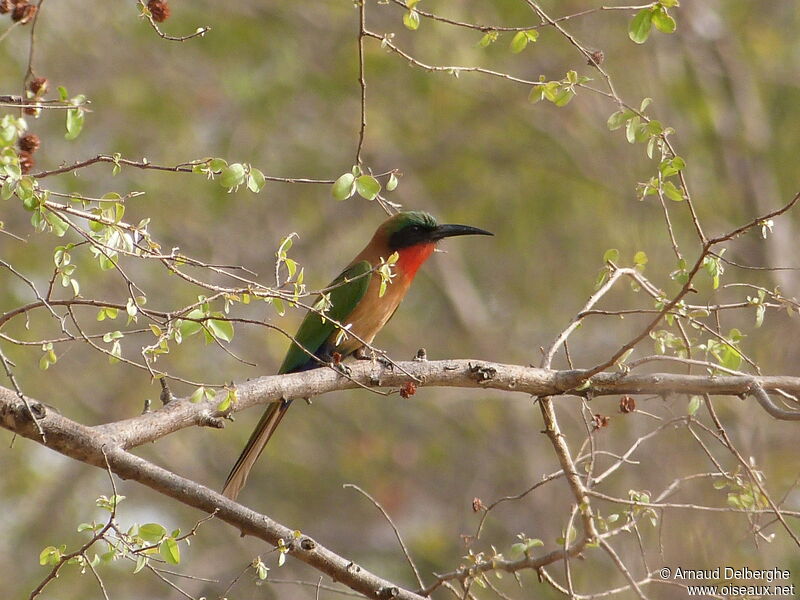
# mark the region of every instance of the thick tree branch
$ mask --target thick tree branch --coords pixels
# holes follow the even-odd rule
[[[398,362],[398,369],[390,369],[377,363],[355,363],[346,378],[335,370],[322,368],[302,373],[258,378],[237,387],[238,401],[232,410],[236,411],[283,398],[302,398],[359,386],[394,387],[413,380],[419,386],[439,386],[489,388],[520,392],[530,396],[547,397],[568,394],[594,396],[618,394],[668,394],[673,393],[754,396],[763,407],[767,392],[779,392],[785,395],[800,393],[800,377],[758,377],[743,375],[705,376],[664,373],[639,375],[627,373],[598,373],[589,379],[588,386],[575,390],[587,373],[581,369],[560,371],[470,360]],[[0,387],[0,426],[38,442],[69,457],[102,468],[108,464],[114,473],[126,479],[132,479],[181,502],[217,516],[247,534],[277,546],[279,539],[292,540],[294,530],[242,506],[199,484],[179,476],[129,453],[126,449],[149,442],[186,427],[219,423],[219,415],[214,402],[193,403],[187,398],[172,401],[160,410],[122,421],[91,427],[73,421],[28,398],[29,410],[14,390]],[[527,557],[517,561],[490,561],[438,577],[435,583],[417,593],[403,589],[357,566],[305,536],[292,542],[290,554],[369,598],[388,598],[419,599],[449,579],[465,580],[488,570],[499,568],[510,572],[542,566],[578,553],[597,535],[592,524],[585,532],[585,537],[574,545],[535,559]],[[779,419],[796,412],[780,410],[768,411]],[[46,433],[46,442],[42,441],[41,430]]]
[[[48,447],[74,459],[105,469],[106,461],[113,472],[124,479],[131,479],[147,486],[160,493],[207,513],[215,513],[217,517],[241,530],[245,534],[257,537],[275,546],[281,538],[289,544],[289,554],[369,598],[396,598],[404,600],[421,600],[420,596],[379,577],[322,546],[306,535],[294,539],[294,530],[226,498],[213,490],[161,468],[120,448],[109,436],[70,420],[34,402],[34,411],[41,426],[46,431]],[[38,430],[28,411],[13,391],[0,387],[0,425],[18,434],[40,442]]]
[[[768,393],[777,391],[795,395],[800,394],[800,378],[785,376],[751,376],[745,375],[707,376],[666,373],[646,374],[632,374],[604,372],[592,376],[587,387],[576,390],[585,372],[581,370],[566,370],[558,371],[482,361],[458,360],[400,362],[395,370],[365,361],[351,364],[348,378],[331,369],[322,368],[302,373],[262,377],[237,385],[238,402],[230,409],[235,413],[257,405],[280,400],[313,397],[329,392],[360,387],[398,387],[412,380],[418,386],[440,386],[496,389],[523,393],[532,396],[558,396],[567,392],[588,397],[622,394],[649,394],[666,395],[676,393],[744,396],[753,394],[759,388]],[[125,449],[153,441],[186,427],[217,424],[219,415],[214,401],[191,403],[187,397],[171,402],[162,409],[125,420],[98,426],[94,430],[108,436]]]

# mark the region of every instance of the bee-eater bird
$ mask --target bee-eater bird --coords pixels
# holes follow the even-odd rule
[[[437,242],[446,237],[465,235],[494,235],[487,231],[466,225],[445,224],[439,225],[433,217],[425,212],[409,211],[396,214],[381,224],[368,244],[329,286],[330,307],[323,319],[317,312],[309,311],[302,322],[278,372],[284,374],[303,371],[328,364],[336,357],[337,361],[362,350],[365,343],[369,344],[393,315],[407,292],[418,269],[433,252]],[[234,501],[244,486],[250,471],[291,404],[291,400],[270,403],[226,480],[222,493]],[[394,268],[394,277],[381,295],[381,277],[377,271],[378,267],[396,251],[398,255]],[[341,330],[333,321],[337,322],[352,335],[342,334]]]

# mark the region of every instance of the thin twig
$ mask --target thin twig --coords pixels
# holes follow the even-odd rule
[[[382,514],[392,529],[406,559],[413,571],[420,589],[425,588],[419,571],[414,562],[407,548],[397,527],[389,515],[380,503],[372,496],[367,492],[358,486],[354,484],[347,483],[342,486],[346,489],[354,489],[368,499]]]

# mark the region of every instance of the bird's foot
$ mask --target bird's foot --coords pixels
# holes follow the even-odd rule
[[[172,393],[166,381],[165,377],[160,377],[159,380],[162,390],[160,394],[160,399],[163,405],[166,405],[176,398]]]
[[[335,351],[329,354],[325,354],[319,357],[322,364],[326,364],[331,368],[337,371],[344,376],[350,376],[352,370],[347,365],[343,364],[344,357],[338,352]]]
[[[382,366],[387,369],[392,370],[394,369],[394,362],[389,359],[390,358],[380,356],[375,358],[375,361]]]
[[[368,360],[375,362],[388,369],[394,369],[394,363],[386,357],[377,355],[374,351],[361,347],[352,354],[356,360]]]
[[[363,346],[354,351],[353,355],[354,359],[359,360],[372,360],[374,357],[374,353],[369,351]]]
[[[331,363],[331,367],[338,372],[343,375],[348,377],[352,374],[352,369],[346,365],[341,362],[333,361]]]

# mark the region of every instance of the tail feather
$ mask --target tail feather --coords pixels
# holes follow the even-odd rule
[[[235,501],[239,493],[244,486],[250,471],[264,449],[291,404],[291,400],[283,400],[269,405],[249,439],[244,449],[234,465],[223,487],[222,494]]]

